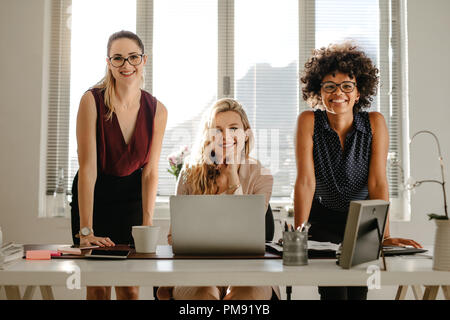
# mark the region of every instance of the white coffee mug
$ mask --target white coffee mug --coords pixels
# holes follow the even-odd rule
[[[159,234],[160,226],[132,226],[132,234],[134,241],[135,245],[136,253],[155,253]]]

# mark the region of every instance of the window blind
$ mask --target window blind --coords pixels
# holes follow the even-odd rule
[[[153,31],[152,33],[153,25],[153,0],[136,0],[136,32],[143,42],[144,43],[145,53],[148,56],[147,65],[144,70],[144,90],[148,91],[149,93],[153,93],[153,80],[152,76],[153,74],[152,70],[153,60]]]
[[[410,193],[405,191],[403,187],[404,179],[408,178],[410,170],[409,145],[409,124],[408,59],[407,14],[406,4],[408,0],[382,0],[391,4],[391,29],[390,33],[391,45],[391,103],[389,128],[390,134],[390,160],[398,160],[401,164],[404,172],[402,176],[401,168],[395,165],[389,165],[388,174],[390,178],[391,208],[392,216],[397,220],[409,221],[411,218],[411,212]]]
[[[307,62],[316,46],[315,35],[316,26],[315,19],[316,21],[315,12],[315,0],[299,0],[299,63],[299,72],[301,77],[303,69],[306,62]],[[310,108],[306,102],[302,97],[301,88],[299,88],[300,92],[299,97],[299,113],[305,110],[309,110]]]
[[[49,65],[48,122],[46,173],[46,193],[51,194],[55,191],[58,175],[59,168],[64,168],[66,189],[68,189],[69,181],[67,173],[69,168],[69,135],[70,113],[70,83],[71,49],[70,51],[71,35],[70,29],[71,23],[71,0],[60,0],[62,1],[51,0],[51,16],[50,50]]]

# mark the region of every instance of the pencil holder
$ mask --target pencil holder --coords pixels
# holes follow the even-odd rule
[[[293,231],[283,231],[283,265],[292,266],[299,266],[308,264],[308,250],[307,246],[308,234],[306,231],[301,232]]]

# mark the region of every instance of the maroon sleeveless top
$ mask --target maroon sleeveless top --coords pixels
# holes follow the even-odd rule
[[[157,101],[155,97],[141,89],[141,94],[140,107],[138,112],[134,131],[127,146],[125,142],[117,117],[114,112],[110,120],[105,119],[109,109],[104,105],[104,90],[97,88],[90,89],[95,99],[97,112],[97,132],[96,136],[97,146],[97,159],[98,173],[123,177],[129,175],[135,171],[145,166],[149,160]]]

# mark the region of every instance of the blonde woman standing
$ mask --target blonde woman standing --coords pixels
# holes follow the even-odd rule
[[[84,94],[80,103],[77,119],[77,135],[79,170],[74,179],[72,189],[73,199],[71,212],[72,216],[72,236],[75,244],[86,245],[113,246],[117,244],[132,244],[131,227],[135,225],[152,225],[152,220],[158,180],[158,164],[167,118],[167,109],[149,93],[141,89],[143,82],[143,69],[147,62],[147,57],[144,52],[144,45],[137,35],[128,31],[120,31],[110,36],[107,47],[107,72],[103,80]],[[111,287],[87,287],[87,299],[111,299]],[[115,287],[117,299],[138,299],[139,287]]]
[[[241,104],[233,99],[226,98],[217,101],[205,115],[201,135],[197,140],[190,158],[181,172],[177,184],[177,195],[185,195],[232,194],[236,195],[251,194],[261,194],[265,196],[267,210],[272,191],[273,177],[258,161],[251,159],[249,155],[254,143],[254,139],[247,116]],[[160,287],[157,294],[159,299],[192,300],[236,300],[247,299],[270,300],[273,294],[280,298],[279,287],[244,287],[226,286],[222,287]],[[172,244],[171,230],[168,236],[168,243]]]

